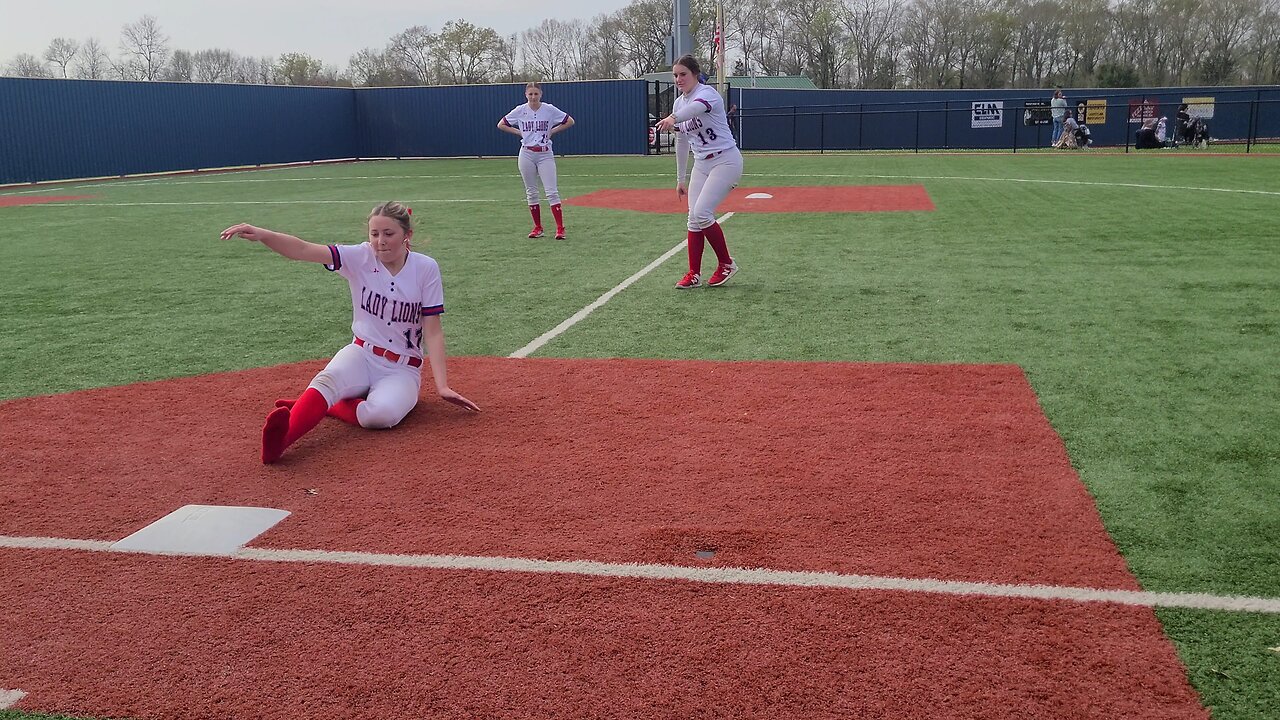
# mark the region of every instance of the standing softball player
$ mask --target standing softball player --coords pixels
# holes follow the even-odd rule
[[[672,70],[678,94],[673,104],[673,113],[657,123],[658,131],[676,129],[677,197],[688,197],[688,230],[687,241],[689,272],[675,285],[679,290],[701,287],[701,261],[705,242],[710,243],[718,258],[718,266],[706,284],[711,287],[723,286],[737,271],[738,267],[729,253],[724,234],[716,219],[716,208],[739,182],[743,172],[743,160],[729,127],[722,99],[716,90],[700,82],[700,66],[690,54],[676,60]],[[689,151],[695,155],[692,177],[687,187],[685,182]]]
[[[539,82],[528,82],[525,93],[528,102],[513,109],[496,125],[500,130],[521,137],[522,144],[518,159],[518,167],[525,186],[527,199],[534,226],[528,238],[543,237],[538,186],[540,179],[557,226],[556,239],[566,239],[551,137],[573,126],[573,118],[553,105],[541,102],[542,92]]]
[[[353,306],[353,342],[340,350],[296,400],[277,400],[275,409],[268,415],[262,431],[261,460],[265,465],[277,461],[286,449],[328,415],[365,428],[389,428],[398,424],[419,401],[424,344],[440,398],[474,412],[480,408],[450,388],[447,381],[445,340],[440,317],[444,308],[441,276],[437,262],[429,256],[409,251],[413,233],[409,208],[392,201],[374,208],[368,218],[368,241],[357,245],[319,245],[297,237],[241,223],[221,231],[222,240],[238,237],[261,243],[286,258],[323,264],[349,281]]]

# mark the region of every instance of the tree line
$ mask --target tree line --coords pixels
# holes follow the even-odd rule
[[[1280,83],[1280,0],[743,0],[725,8],[727,75],[804,75],[823,88],[924,88],[1117,87]],[[586,20],[547,20],[522,32],[508,35],[458,19],[436,29],[418,24],[393,35],[383,47],[359,50],[341,70],[304,53],[252,57],[221,49],[189,50],[172,48],[157,19],[149,15],[123,27],[115,54],[95,39],[54,38],[41,57],[20,53],[5,66],[6,74],[29,77],[352,86],[402,86],[632,78],[667,69],[664,48],[673,23],[671,0],[632,0],[625,8]],[[708,59],[716,0],[691,0],[690,25],[697,56]]]

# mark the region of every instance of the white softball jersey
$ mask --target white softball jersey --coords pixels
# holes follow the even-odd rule
[[[325,267],[347,279],[350,285],[353,308],[352,332],[356,338],[399,354],[422,359],[422,318],[444,313],[444,300],[440,270],[437,262],[425,254],[410,252],[404,265],[394,276],[377,260],[375,252],[369,242],[356,245],[329,245],[333,262]]]
[[[676,128],[688,141],[697,159],[704,159],[709,155],[736,147],[721,96],[713,87],[700,83],[688,96],[678,92],[673,105],[673,114],[678,122]]]
[[[528,102],[516,107],[504,117],[504,122],[509,126],[520,130],[522,137],[522,147],[532,149],[537,148],[541,151],[549,151],[552,147],[550,130],[566,122],[570,115],[551,104],[543,102],[536,111],[531,109]]]

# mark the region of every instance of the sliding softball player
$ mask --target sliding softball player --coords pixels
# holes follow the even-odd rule
[[[711,287],[723,286],[737,271],[738,267],[729,253],[723,232],[716,219],[716,208],[739,182],[743,172],[743,160],[730,129],[722,99],[716,90],[700,82],[701,70],[695,58],[687,54],[676,61],[672,70],[678,94],[673,104],[673,113],[657,123],[657,131],[676,130],[677,190],[679,197],[688,196],[688,229],[687,242],[689,271],[675,286],[681,290],[701,287],[701,263],[705,240],[717,255],[718,265],[706,284]],[[685,182],[688,156],[691,151],[695,155],[692,176],[687,186]]]
[[[558,192],[556,169],[551,137],[556,134],[573,126],[573,118],[553,105],[541,102],[542,92],[539,82],[528,82],[525,93],[528,102],[513,109],[496,126],[501,130],[520,137],[522,144],[518,160],[518,167],[525,186],[527,200],[534,225],[528,238],[543,237],[538,186],[540,179],[557,226],[556,239],[566,239],[560,197]]]
[[[432,257],[410,251],[412,230],[410,209],[391,201],[375,207],[368,218],[368,241],[358,245],[322,245],[247,224],[232,225],[220,234],[223,240],[239,236],[263,244],[285,258],[320,263],[349,281],[353,306],[353,342],[341,349],[296,400],[278,400],[262,429],[261,460],[265,465],[279,460],[285,449],[318,424],[326,414],[365,428],[389,428],[398,424],[418,402],[424,344],[440,397],[467,410],[480,410],[474,403],[452,390],[447,383],[445,340],[440,317],[445,307],[439,266]]]

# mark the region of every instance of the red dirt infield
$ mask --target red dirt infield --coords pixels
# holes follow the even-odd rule
[[[97,197],[93,195],[79,195],[75,196],[0,196],[0,207],[13,207],[53,203],[68,202],[80,200],[93,199]]]
[[[753,213],[933,211],[936,207],[922,185],[894,185],[890,186],[824,186],[735,188],[717,208],[719,212],[749,212]],[[687,199],[677,197],[674,188],[666,189],[614,189],[597,191],[565,200],[566,204],[590,207],[632,210],[645,212],[683,214],[688,212]],[[765,194],[773,197],[748,199],[752,194]]]
[[[1012,366],[467,358],[450,359],[451,383],[485,408],[469,415],[430,396],[396,430],[371,432],[328,419],[268,468],[257,461],[258,430],[274,398],[296,395],[323,361],[0,402],[0,440],[10,457],[0,496],[0,534],[117,540],[187,503],[275,507],[294,513],[251,546],[801,570],[1137,589],[1021,370]],[[0,602],[11,622],[0,623],[0,686],[27,692],[18,709],[136,718],[271,717],[910,717],[1059,718],[1207,718],[1151,609],[1065,602],[533,574],[0,549]],[[713,560],[694,557],[704,546],[717,549]]]

